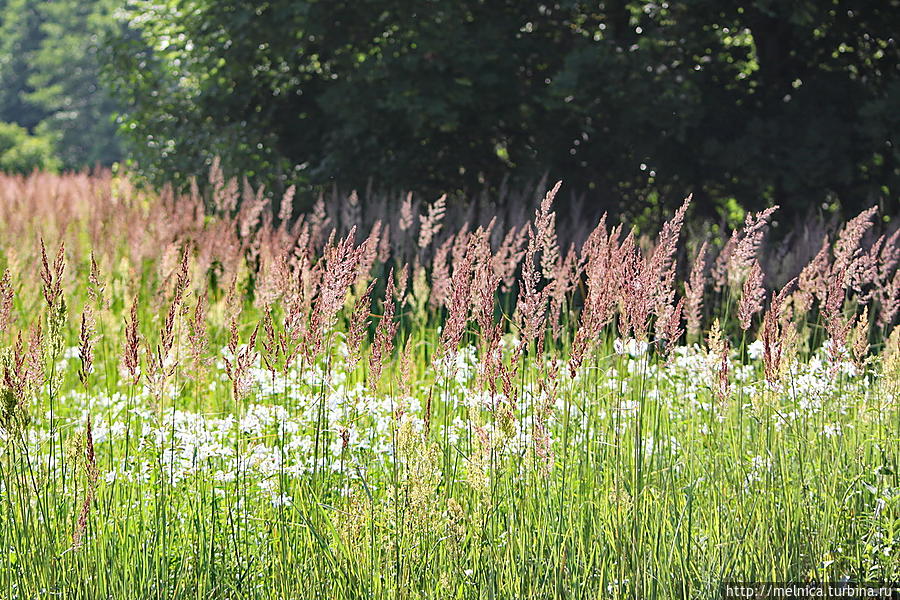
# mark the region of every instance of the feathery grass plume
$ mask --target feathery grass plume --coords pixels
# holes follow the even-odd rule
[[[856,217],[847,222],[841,231],[835,244],[833,269],[837,272],[846,271],[850,275],[851,266],[860,251],[860,245],[864,236],[873,225],[872,221],[877,212],[877,205],[862,212]]]
[[[320,195],[314,204],[309,219],[309,246],[317,249],[324,238],[325,231],[331,219],[327,215],[324,198]]]
[[[269,372],[273,382],[274,383],[276,373],[278,372],[282,363],[282,349],[281,338],[275,328],[273,319],[271,309],[267,309],[264,314],[262,323],[263,333],[262,345],[263,349],[261,356],[264,364]]]
[[[652,287],[644,293],[652,295],[656,317],[660,318],[672,303],[675,295],[674,282],[676,273],[675,262],[675,256],[684,218],[693,197],[689,195],[675,213],[672,219],[664,224],[657,238],[657,242],[645,268]]]
[[[888,285],[884,286],[880,301],[881,308],[879,313],[878,324],[882,328],[886,329],[892,325],[900,311],[900,269],[897,269],[894,274]]]
[[[86,307],[82,314],[79,341],[79,356],[80,360],[79,379],[84,387],[87,388],[89,376],[93,371],[95,324],[93,313],[89,307]]]
[[[849,349],[854,362],[858,368],[862,369],[868,355],[869,349],[869,330],[870,326],[869,317],[869,311],[868,307],[864,307],[863,312],[853,327],[849,335]]]
[[[21,332],[19,332],[13,345],[11,356],[4,356],[2,364],[3,368],[4,386],[14,392],[16,397],[20,397],[24,395],[24,391],[27,384],[26,371],[26,361],[27,357]]]
[[[497,392],[496,379],[499,374],[503,357],[500,342],[502,331],[496,324],[490,332],[482,332],[482,356],[478,367],[476,384],[478,388],[488,392],[490,397],[490,409],[494,411],[494,400]]]
[[[65,266],[65,242],[61,241],[54,261],[52,267],[49,263],[43,239],[40,239],[41,259],[41,276],[43,283],[43,294],[49,308],[55,308],[57,299],[61,296],[61,281]]]
[[[224,174],[221,168],[221,160],[219,156],[213,157],[208,176],[208,181],[212,189],[212,195],[214,208],[220,213],[224,213],[230,211],[232,207],[226,200],[225,193],[225,179]]]
[[[886,329],[892,324],[900,303],[900,269],[897,268],[900,263],[900,227],[884,242],[880,251],[877,263],[878,267],[877,277],[873,292],[874,297],[881,308],[877,321],[878,325]]]
[[[418,247],[422,249],[426,248],[440,231],[442,227],[442,221],[446,211],[446,202],[447,196],[445,194],[428,207],[427,215],[419,215],[420,229],[419,227]]]
[[[707,276],[707,263],[706,259],[708,246],[708,242],[704,241],[695,258],[688,280],[685,284],[685,313],[687,324],[687,331],[690,336],[695,337],[699,335],[702,323],[704,294]]]
[[[848,286],[856,295],[857,301],[863,305],[868,304],[874,296],[874,287],[879,281],[879,257],[887,240],[886,235],[881,235],[868,250],[859,252],[856,258],[852,261],[848,270]]]
[[[711,274],[715,291],[720,292],[728,283],[729,266],[740,239],[740,234],[738,230],[733,230],[731,235],[720,251],[715,260],[712,267]]]
[[[581,279],[583,265],[572,244],[566,254],[564,259],[559,262],[552,278],[548,293],[549,303],[549,319],[552,330],[553,339],[557,341],[561,340],[563,323],[562,318],[567,299],[575,290]]]
[[[384,301],[383,314],[376,330],[374,342],[372,345],[369,360],[369,384],[372,389],[376,389],[383,365],[393,352],[394,338],[399,324],[394,320],[395,304],[394,296],[395,292],[394,273],[392,268],[387,278]]]
[[[386,223],[382,228],[377,249],[377,259],[379,263],[386,264],[390,258],[391,246],[391,228],[390,223]]]
[[[188,247],[182,248],[181,257],[173,291],[173,296],[172,305],[176,307],[180,306],[185,292],[190,284],[190,277]]]
[[[188,325],[188,332],[187,345],[190,360],[194,370],[194,376],[198,379],[204,375],[210,362],[207,353],[209,345],[207,331],[206,313],[207,293],[197,294],[193,312]]]
[[[418,257],[414,257],[414,269],[410,286],[410,292],[406,299],[411,309],[411,314],[419,324],[427,323],[428,313],[428,304],[430,296],[430,287],[428,282],[429,278],[425,268],[419,262]]]
[[[726,402],[730,396],[729,362],[730,346],[729,342],[726,338],[723,342],[720,353],[720,358],[718,370],[718,377],[716,391],[716,395],[720,402]]]
[[[513,437],[518,408],[519,389],[515,382],[521,363],[515,360],[508,362],[504,361],[501,352],[497,365],[502,388],[502,400],[498,410],[498,418],[500,429],[505,432],[508,437]],[[499,353],[499,345],[500,335],[493,336],[497,341]]]
[[[311,311],[311,294],[304,291],[305,286],[301,283],[286,296],[284,304],[282,330],[280,338],[281,353],[283,357],[283,370],[286,374],[301,350],[300,340],[308,337],[308,316]],[[302,273],[299,277],[303,277]]]
[[[548,476],[552,470],[555,458],[552,446],[552,439],[549,422],[552,417],[558,395],[559,373],[559,363],[555,361],[546,362],[540,355],[540,371],[545,374],[538,381],[540,393],[535,406],[535,412],[533,426],[534,449],[536,456],[540,461],[540,470],[544,477]]]
[[[683,311],[686,299],[682,296],[674,306],[668,305],[657,318],[656,335],[657,340],[662,342],[662,354],[664,358],[668,358],[675,347],[684,330],[681,326]]]
[[[22,339],[21,333],[18,334],[10,356],[3,359],[2,388],[0,392],[0,426],[11,434],[20,432],[27,426],[29,419],[27,406],[30,399],[43,384],[44,378],[43,347],[41,328],[39,322],[32,326],[27,349]]]
[[[225,181],[224,185],[221,189],[221,196],[217,204],[222,215],[229,215],[233,213],[238,206],[241,195],[240,193],[238,179],[234,176]]]
[[[123,350],[123,364],[125,369],[128,374],[132,384],[136,385],[139,381],[141,376],[139,359],[140,339],[138,331],[139,324],[137,310],[138,298],[136,295],[131,303],[130,318],[125,320],[125,344]]]
[[[159,333],[159,337],[160,343],[157,345],[156,352],[158,360],[158,367],[163,368],[167,368],[170,364],[169,358],[175,341],[175,324],[179,306],[177,302],[172,302],[169,307]]]
[[[407,419],[398,424],[396,449],[398,460],[403,466],[395,486],[390,495],[391,499],[402,499],[402,509],[406,516],[403,527],[407,530],[397,538],[411,537],[413,539],[421,539],[439,529],[440,523],[436,523],[435,516],[440,514],[437,504],[438,496],[437,491],[442,479],[440,464],[441,453],[436,445],[429,442],[422,433],[415,431],[411,420]]]
[[[243,180],[244,186],[243,202],[242,200],[236,219],[238,224],[238,239],[245,243],[250,239],[253,232],[257,230],[264,210],[268,204],[268,200],[264,194],[264,186],[260,186],[255,194],[246,177]]]
[[[23,409],[25,401],[25,395],[23,390],[25,380],[24,376],[25,356],[24,346],[20,332],[13,347],[11,355],[3,355],[2,360],[3,377],[0,389],[0,429],[12,433],[18,433],[25,413]]]
[[[168,288],[177,276],[177,270],[180,264],[180,246],[176,242],[172,241],[162,247],[161,253],[157,261],[157,271],[158,275],[162,281],[160,288]]]
[[[884,343],[881,364],[881,374],[885,383],[887,393],[896,398],[900,393],[900,325],[893,328]]]
[[[722,403],[726,402],[730,396],[729,364],[730,346],[728,339],[724,337],[718,318],[715,318],[710,328],[707,339],[707,346],[709,350],[708,358],[711,362],[712,371],[715,381],[711,385],[717,399]]]
[[[178,365],[177,357],[172,353],[175,341],[175,322],[178,315],[179,305],[181,299],[177,297],[177,301],[173,301],[170,305],[159,331],[159,342],[153,347],[148,340],[145,350],[147,359],[147,381],[157,401],[161,403],[163,396],[166,392],[167,382],[176,372]],[[176,285],[176,290],[180,287]],[[181,294],[176,292],[177,296]]]
[[[334,325],[336,316],[344,304],[347,293],[356,278],[358,265],[365,248],[353,246],[356,228],[354,225],[346,237],[335,242],[329,241],[323,252],[322,262],[325,266],[319,286],[318,294],[310,316],[310,321],[304,346],[304,352],[311,363],[321,351],[325,337]]]
[[[758,256],[760,247],[768,226],[770,217],[780,207],[776,205],[757,213],[747,213],[745,220],[745,224],[733,253],[730,257],[728,268],[728,277],[734,286],[741,282],[752,267]]]
[[[95,497],[96,491],[96,486],[99,472],[97,467],[93,439],[91,418],[89,414],[88,418],[85,436],[85,459],[82,463],[84,471],[85,481],[85,495],[76,526],[73,532],[73,548],[79,548],[82,544],[83,533],[86,529],[91,507]]]
[[[827,284],[831,267],[829,251],[831,245],[826,235],[819,251],[815,256],[801,271],[798,277],[798,283],[797,290],[794,295],[794,305],[799,312],[806,312],[810,308],[814,298],[823,303],[827,293]]]
[[[825,329],[829,336],[830,343],[828,353],[833,369],[837,368],[839,362],[845,358],[848,351],[847,343],[852,324],[843,314],[843,305],[845,300],[847,283],[846,266],[842,269],[833,268],[829,278],[826,296],[821,309],[824,320]]]
[[[290,281],[292,277],[288,256],[284,255],[278,256],[271,256],[267,251],[260,256],[260,264],[256,279],[254,304],[263,310],[267,310],[271,306],[291,287]]]
[[[405,402],[405,398],[412,396],[413,370],[414,366],[413,351],[413,341],[411,337],[408,337],[399,358],[399,367],[396,385],[398,401]]]
[[[406,232],[413,226],[414,220],[412,201],[412,192],[409,192],[401,203],[399,214],[399,220],[398,225],[401,232]]]
[[[10,272],[7,268],[0,279],[0,334],[6,333],[9,329],[11,322],[14,294],[12,285]]]
[[[878,282],[884,283],[888,280],[891,273],[900,263],[900,227],[894,231],[894,232],[884,243],[879,254],[878,264],[879,272]]]
[[[692,199],[690,194],[676,212],[672,219],[663,225],[652,253],[640,266],[640,275],[641,289],[634,290],[653,304],[648,307],[656,317],[656,332],[659,339],[665,340],[665,349],[680,335],[680,322],[684,304],[680,301],[677,306],[672,306],[675,296],[674,283],[676,271],[675,264],[675,255],[684,217]],[[626,305],[633,310],[637,308],[633,302]],[[642,322],[641,332],[643,332],[646,318],[642,318]],[[645,308],[641,307],[638,311],[642,312]]]
[[[354,285],[360,286],[367,285],[369,280],[370,274],[373,266],[378,257],[378,248],[382,233],[382,221],[378,220],[373,225],[369,235],[360,246],[359,251],[360,253],[357,268],[357,277]]]
[[[368,321],[371,305],[371,296],[377,280],[373,279],[363,294],[356,299],[346,336],[348,355],[346,361],[346,369],[348,373],[354,370],[361,358],[362,346],[368,330]]]
[[[527,228],[519,228],[513,227],[505,235],[492,260],[494,271],[502,282],[501,291],[505,293],[510,291],[515,284],[515,273],[525,252],[525,244],[529,233]]]
[[[39,390],[44,383],[46,374],[45,370],[43,348],[43,336],[40,321],[32,326],[30,330],[28,350],[27,367],[25,374],[27,382],[27,387],[32,390]]]
[[[301,215],[297,220],[291,230],[290,234],[294,239],[289,251],[291,265],[296,267],[297,262],[302,262],[302,259],[308,258],[311,248],[310,241],[311,237],[310,230],[310,225],[306,218],[309,215]]]
[[[611,320],[618,296],[617,277],[621,263],[617,261],[619,247],[618,242],[619,229],[610,234],[606,230],[606,213],[589,236],[582,248],[581,262],[585,263],[587,289],[580,317],[580,323],[575,335],[570,353],[569,368],[571,376],[574,377],[586,354],[599,337],[604,326]]]
[[[441,341],[436,353],[436,359],[455,356],[466,326],[472,302],[472,283],[475,272],[475,260],[478,253],[480,235],[471,235],[467,249],[460,261],[455,265],[451,281],[448,314],[441,333]]]
[[[791,321],[784,318],[783,311],[788,296],[792,293],[797,282],[796,278],[789,282],[771,299],[769,309],[764,316],[760,334],[763,345],[763,357],[765,377],[767,382],[773,386],[779,384],[784,368],[784,358],[789,355],[796,335],[796,331]]]
[[[285,293],[293,295],[292,301],[299,299],[305,317],[312,309],[316,294],[321,284],[325,269],[326,262],[320,259],[313,265],[311,261],[312,252],[310,249],[308,254],[300,259],[294,266],[294,272],[295,278],[287,288]],[[333,231],[327,244],[329,246],[333,241]]]
[[[541,254],[541,270],[543,277],[549,281],[553,280],[560,257],[556,227],[556,212],[549,210],[563,182],[558,181],[554,186],[544,197],[535,213],[534,224],[538,247]]]
[[[394,294],[401,307],[404,305],[409,287],[410,273],[410,268],[409,264],[404,264],[399,271]]]
[[[493,324],[495,304],[495,294],[501,279],[494,269],[494,262],[487,230],[480,230],[476,233],[474,245],[473,288],[473,311],[483,340],[489,342],[495,331]]]
[[[453,235],[444,241],[438,248],[432,261],[432,274],[431,281],[432,285],[429,300],[430,305],[434,308],[438,308],[445,307],[449,301],[451,285],[450,270],[448,259],[448,255],[454,240]]]
[[[224,358],[226,374],[232,385],[233,399],[235,403],[240,403],[248,396],[252,385],[252,379],[250,371],[254,364],[257,356],[256,341],[259,328],[259,323],[253,330],[248,341],[244,346],[240,346],[240,340],[237,323],[240,315],[231,318],[229,342],[227,346],[230,356]]]
[[[47,333],[44,339],[47,354],[52,360],[56,360],[60,355],[65,345],[65,330],[67,323],[67,307],[65,299],[62,293],[61,282],[65,266],[65,258],[64,243],[61,242],[51,271],[41,240],[42,258],[42,265],[43,293],[48,306],[48,311],[46,316],[47,328]],[[54,371],[54,384],[58,384],[62,376],[60,372]]]
[[[286,229],[289,222],[293,214],[293,202],[296,191],[296,185],[290,185],[285,191],[281,199],[278,216],[278,220],[282,229]]]
[[[763,284],[763,272],[758,260],[754,259],[742,286],[742,293],[738,308],[738,318],[740,322],[741,329],[745,331],[750,328],[752,319],[754,315],[763,309],[763,305],[766,293]]]
[[[542,332],[546,316],[547,296],[546,289],[539,289],[540,277],[536,262],[536,255],[539,249],[539,238],[533,231],[531,225],[526,226],[528,233],[528,244],[522,266],[522,271],[520,277],[518,299],[516,309],[518,316],[517,320],[521,332],[520,339],[519,354],[523,353],[529,343],[539,337]]]
[[[96,306],[100,308],[106,305],[107,301],[105,297],[105,286],[103,283],[99,267],[96,261],[94,252],[92,249],[90,259],[91,263],[90,270],[88,292],[89,296]]]
[[[650,316],[656,304],[653,292],[656,288],[656,274],[642,255],[640,249],[636,246],[633,233],[629,233],[620,247],[620,253],[623,275],[619,292],[620,315],[619,330],[622,338],[628,338],[631,332],[636,339],[642,341],[646,339]]]
[[[451,265],[455,268],[463,259],[468,247],[471,234],[470,231],[470,226],[468,222],[465,222],[457,232],[453,239],[453,243],[450,254],[451,258]]]

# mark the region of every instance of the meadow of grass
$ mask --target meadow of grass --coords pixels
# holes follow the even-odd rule
[[[5,599],[595,598],[716,598],[722,581],[888,581],[900,579],[900,334],[898,328],[900,237],[871,210],[823,235],[810,262],[779,280],[770,276],[790,251],[767,253],[766,229],[773,213],[752,214],[729,239],[688,239],[682,228],[688,202],[652,237],[602,222],[583,236],[557,227],[552,189],[524,220],[454,221],[443,199],[423,206],[403,199],[397,211],[371,216],[357,197],[318,204],[307,216],[294,217],[289,194],[272,205],[260,194],[213,171],[209,196],[145,193],[110,175],[0,177],[0,369],[0,597]]]

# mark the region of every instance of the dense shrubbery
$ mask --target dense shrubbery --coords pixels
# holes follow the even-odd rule
[[[61,167],[75,170],[102,165],[107,166],[122,158],[122,148],[115,131],[114,115],[118,106],[102,88],[99,78],[101,63],[100,59],[107,36],[120,28],[112,12],[124,3],[117,0],[0,0],[0,121],[15,123],[32,134],[52,141],[55,160]]]
[[[396,211],[361,205],[357,196],[318,205],[308,216],[292,221],[289,192],[279,206],[214,170],[209,195],[149,195],[110,175],[0,177],[0,238],[7,240],[0,277],[0,588],[10,600],[42,596],[131,599],[164,598],[715,598],[722,580],[893,581],[899,577],[900,459],[896,438],[900,415],[900,231],[883,228],[872,209],[835,228],[815,229],[812,258],[802,238],[779,248],[765,239],[772,211],[747,216],[745,226],[728,238],[692,239],[683,230],[687,201],[652,239],[606,221],[575,227],[553,211],[554,190],[518,216],[515,210],[484,221],[449,211],[443,199],[423,206],[408,197]],[[776,291],[763,281],[779,267]]]
[[[52,142],[44,137],[34,136],[28,134],[27,130],[14,124],[6,123],[0,123],[0,171],[8,173],[15,173],[26,174],[36,170],[54,170],[60,166],[55,154]]]

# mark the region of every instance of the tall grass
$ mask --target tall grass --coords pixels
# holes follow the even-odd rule
[[[900,335],[897,328],[899,237],[869,210],[827,236],[808,265],[773,277],[765,236],[771,211],[751,216],[730,239],[684,240],[687,201],[652,241],[602,221],[592,232],[562,231],[552,205],[558,186],[535,205],[532,218],[456,225],[444,199],[417,210],[411,198],[373,222],[360,215],[359,198],[319,205],[308,215],[294,219],[289,195],[275,204],[213,170],[211,196],[143,193],[111,175],[0,177],[0,233],[5,241],[0,297],[3,378],[0,430],[0,598],[714,598],[722,581],[835,580],[888,581],[900,578],[900,409]]]

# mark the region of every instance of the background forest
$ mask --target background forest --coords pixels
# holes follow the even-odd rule
[[[244,176],[278,194],[294,183],[307,205],[322,186],[389,191],[412,190],[429,195],[531,185],[544,174],[564,181],[568,195],[583,195],[591,204],[631,217],[666,215],[690,191],[700,215],[729,217],[777,203],[784,215],[804,215],[809,210],[852,213],[878,202],[890,210],[900,184],[897,138],[900,125],[900,77],[896,33],[900,28],[900,3],[894,0],[776,2],[771,0],[655,2],[571,2],[358,0],[325,2],[284,0],[0,0],[0,169],[79,169],[121,162],[153,183],[184,186],[197,175],[203,182],[216,155],[227,174]]]

